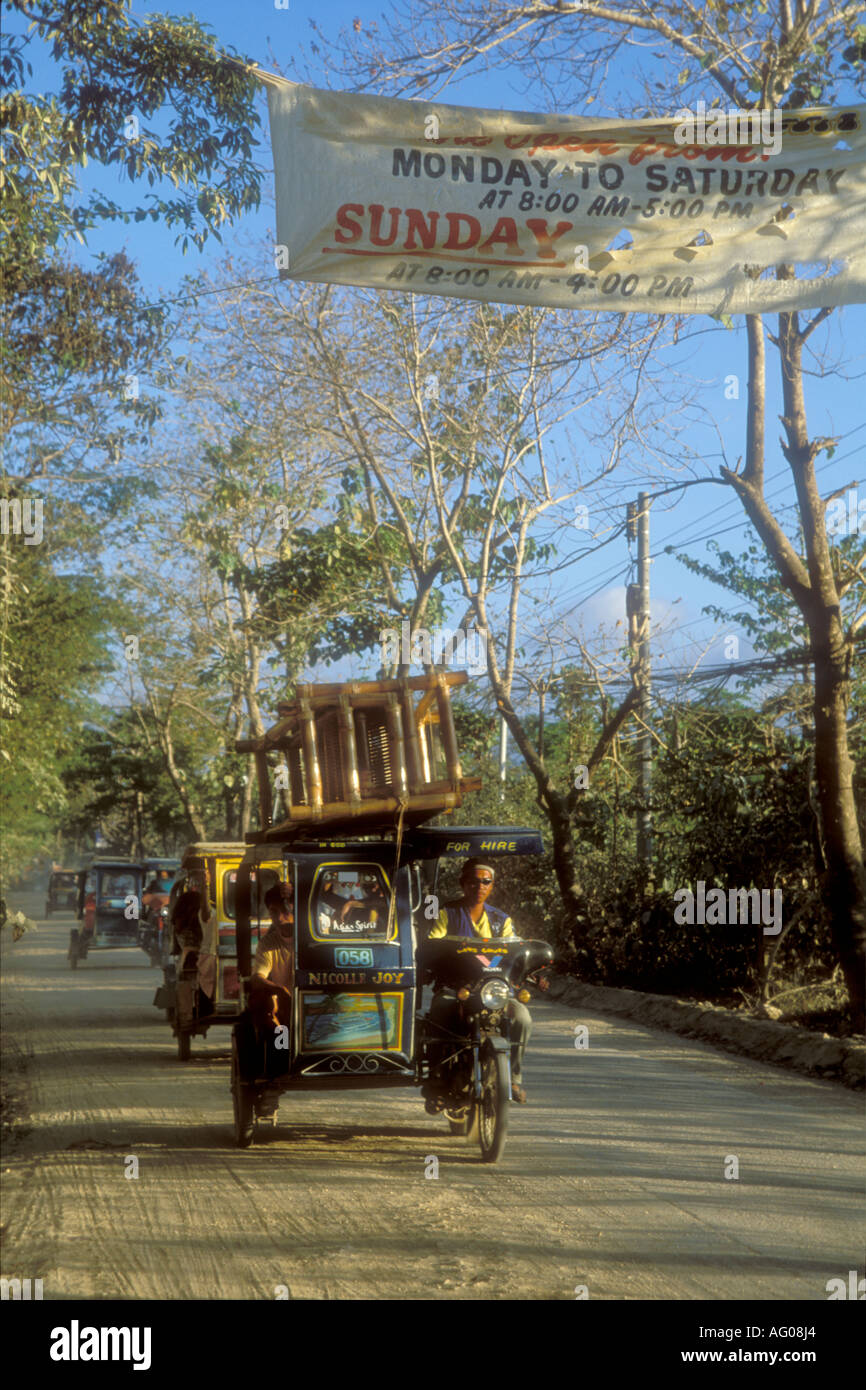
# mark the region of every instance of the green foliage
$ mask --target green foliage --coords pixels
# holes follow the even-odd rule
[[[139,831],[145,852],[173,855],[195,836],[165,769],[151,715],[139,706],[109,715],[102,728],[93,723],[86,725],[72,757],[68,760],[64,777],[68,801],[60,826],[64,838],[85,848],[92,848],[95,829],[99,827],[114,853],[133,853]],[[219,825],[223,814],[219,786],[207,773],[208,753],[194,727],[179,720],[175,735],[175,757],[181,769],[191,779],[197,795],[207,808],[210,824]]]
[[[498,722],[483,710],[474,708],[458,696],[452,699],[452,710],[458,746],[461,754],[461,764],[466,775],[473,775],[484,766],[488,771],[493,769],[494,745],[498,739]]]
[[[5,605],[6,631],[2,665],[12,684],[6,686],[0,718],[3,775],[0,805],[0,861],[4,878],[20,873],[38,850],[47,848],[68,802],[63,772],[76,747],[82,718],[92,709],[91,700],[108,667],[106,630],[111,618],[111,608],[89,576],[57,576],[39,546],[25,546],[19,538],[3,538],[7,582],[10,564],[15,563],[16,583]]]
[[[256,576],[250,576],[250,588],[259,598],[259,614],[254,627],[270,638],[288,670],[299,673],[303,666],[321,661],[334,662],[378,644],[380,630],[389,623],[388,609],[378,595],[381,579],[375,559],[363,537],[351,535],[339,521],[332,521],[315,529],[300,527],[293,533],[290,558],[268,565]]]
[[[772,653],[790,649],[808,647],[808,630],[799,610],[778,576],[778,571],[764,548],[753,542],[738,558],[728,551],[722,551],[716,541],[709,540],[706,548],[718,557],[717,563],[713,564],[700,561],[690,556],[678,554],[677,558],[688,569],[742,599],[748,600],[748,605],[733,612],[718,605],[707,605],[702,611],[720,622],[737,625],[748,634],[757,650]],[[667,553],[676,553],[674,547],[666,547]]]
[[[779,976],[792,986],[827,977],[835,964],[829,924],[819,891],[810,748],[799,729],[786,730],[745,696],[719,693],[668,707],[653,719],[663,742],[654,770],[655,884],[648,892],[635,853],[633,788],[623,766],[625,746],[594,773],[589,790],[578,798],[572,818],[578,879],[586,906],[586,923],[576,943],[576,970],[587,981],[735,1003],[756,995],[765,940],[760,928],[677,924],[675,892],[698,885],[782,890],[784,923],[799,914],[781,948]],[[461,823],[530,825],[548,835],[547,821],[537,804],[534,781],[512,760],[502,797],[493,747],[497,722],[475,711],[462,712],[454,706],[461,745],[478,755],[464,760],[468,771],[484,774],[484,789],[470,795],[455,817]],[[522,932],[556,941],[562,908],[550,850],[542,858],[498,865],[495,902],[512,913]],[[563,690],[545,733],[546,760],[559,785],[567,786],[571,769],[597,736],[598,719],[575,673],[572,691]],[[442,872],[442,894],[457,892],[457,867]],[[584,744],[573,745],[569,716],[579,724]]]
[[[160,410],[158,398],[138,385],[151,375],[163,352],[166,332],[160,311],[142,312],[135,269],[123,254],[98,258],[92,271],[63,260],[7,268],[6,295],[2,308],[3,339],[0,348],[1,419],[6,436],[8,465],[20,477],[43,478],[46,489],[70,498],[83,519],[94,512],[116,514],[118,497],[109,493],[122,480],[130,501],[147,490],[143,480],[134,481],[116,468],[121,455],[131,444],[144,442]],[[112,468],[111,480],[106,486],[105,463]],[[99,484],[90,494],[91,481]]]
[[[4,241],[2,406],[7,465],[15,481],[3,484],[5,499],[41,491],[47,514],[44,543],[32,548],[4,536],[2,612],[0,619],[5,712],[15,714],[14,732],[6,741],[16,763],[5,804],[7,864],[18,863],[28,839],[42,843],[50,818],[61,814],[67,802],[58,768],[72,744],[73,713],[98,679],[90,654],[100,647],[105,615],[102,601],[79,602],[89,583],[51,573],[61,555],[73,553],[92,575],[98,574],[97,527],[108,514],[118,529],[132,505],[153,494],[153,487],[121,462],[130,444],[144,441],[159,412],[159,398],[142,387],[156,375],[166,336],[162,313],[142,304],[134,269],[123,254],[98,257],[91,269],[70,260],[69,247],[99,223],[149,219],[177,228],[181,243],[199,246],[229,220],[259,203],[259,171],[253,162],[256,80],[194,20],[157,16],[138,22],[118,0],[4,0],[4,42],[1,56],[3,147],[0,169],[0,228]],[[112,178],[121,171],[130,183],[145,181],[149,189],[137,206],[121,207],[99,185],[99,174]],[[58,90],[45,94],[33,80],[33,64],[48,52],[58,68]],[[41,683],[46,668],[57,681],[54,703],[45,701]],[[33,635],[38,630],[54,660],[48,669]]]
[[[92,271],[70,262],[66,247],[100,223],[146,218],[179,228],[178,239],[199,246],[229,220],[258,205],[260,173],[253,161],[256,80],[194,20],[155,16],[138,23],[119,0],[77,0],[59,5],[46,0],[4,0],[7,22],[0,69],[5,85],[0,107],[5,131],[0,169],[0,227],[4,240],[3,426],[12,433],[10,451],[19,477],[63,478],[65,466],[103,459],[116,470],[126,443],[142,440],[158,414],[158,399],[137,385],[159,359],[165,333],[162,313],[141,303],[133,267],[122,254],[98,258]],[[138,206],[122,208],[94,186],[94,171],[113,172],[121,167],[131,184],[144,179],[151,190]],[[44,57],[46,48],[60,71],[59,91],[48,94],[34,89],[31,58]]]
[[[137,22],[119,0],[74,0],[61,4],[43,0],[4,0],[4,9],[22,23],[19,29],[9,23],[2,62],[4,123],[8,132],[2,186],[6,214],[21,257],[27,249],[39,260],[47,247],[105,220],[151,219],[179,229],[178,240],[198,246],[241,212],[259,205],[260,173],[252,157],[259,120],[253,108],[257,83],[234,50],[224,50],[196,19],[156,15]],[[144,179],[154,191],[137,207],[123,208],[99,190],[73,200],[76,170],[92,164],[122,167],[130,182]],[[47,45],[62,74],[59,92],[47,95],[26,89],[32,73],[28,50],[38,39]],[[167,180],[177,192],[169,194],[161,187]]]

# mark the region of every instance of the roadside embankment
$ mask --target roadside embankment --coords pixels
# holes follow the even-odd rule
[[[612,1014],[654,1027],[663,1028],[760,1061],[781,1066],[823,1079],[836,1080],[853,1089],[863,1089],[866,1084],[866,1046],[862,1039],[841,1039],[788,1024],[741,1015],[723,1007],[619,988],[589,985],[562,974],[551,979],[549,997],[571,1007],[582,1007],[604,1014]]]

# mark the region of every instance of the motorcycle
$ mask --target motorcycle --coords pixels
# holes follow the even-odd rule
[[[513,998],[524,1004],[531,998],[527,984],[547,987],[542,973],[553,960],[552,946],[537,940],[466,938],[442,938],[424,943],[419,963],[434,983],[434,998],[453,998],[452,1027],[447,1029],[427,1015],[420,1021],[427,1080],[424,1091],[428,1113],[444,1113],[452,1133],[480,1143],[482,1162],[496,1162],[504,1149],[511,1098],[511,1044],[508,1005]]]

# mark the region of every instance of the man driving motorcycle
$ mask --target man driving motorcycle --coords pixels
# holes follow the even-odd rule
[[[429,940],[453,937],[495,939],[516,937],[511,917],[488,901],[494,885],[495,872],[491,865],[478,858],[471,858],[464,863],[460,879],[462,896],[442,906],[435,924],[428,933]],[[512,1093],[513,1099],[523,1105],[528,1097],[522,1085],[522,1066],[525,1049],[532,1032],[531,1015],[526,1007],[512,997],[505,1009],[510,1024]],[[458,1032],[460,1020],[459,1008],[454,992],[443,990],[434,995],[429,1016],[432,1023],[446,1034]]]

